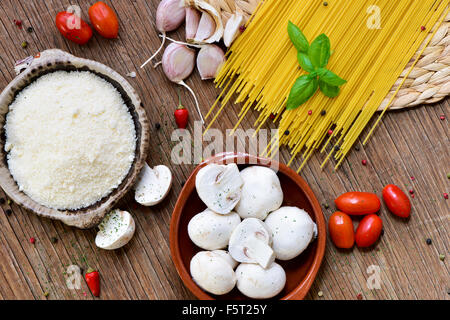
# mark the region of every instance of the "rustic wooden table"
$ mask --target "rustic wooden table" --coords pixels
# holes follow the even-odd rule
[[[172,165],[170,158],[171,143],[170,136],[175,126],[172,114],[177,103],[177,87],[166,80],[161,69],[146,68],[142,70],[138,67],[158,46],[160,40],[154,26],[157,0],[118,0],[106,1],[117,11],[120,21],[120,39],[110,41],[95,35],[88,45],[82,47],[63,39],[54,25],[55,15],[72,4],[79,4],[86,21],[88,8],[95,0],[73,0],[1,0],[0,8],[0,88],[4,88],[15,75],[13,67],[15,61],[48,48],[59,48],[81,57],[97,60],[113,68],[123,75],[135,70],[137,77],[129,80],[141,96],[152,123],[151,151],[148,160],[149,165],[164,164],[170,166],[174,174],[174,186],[167,199],[158,206],[150,208],[135,205],[132,194],[128,194],[117,206],[132,212],[137,224],[135,237],[124,248],[111,252],[98,249],[94,244],[95,230],[78,230],[54,221],[40,218],[7,201],[1,204],[0,215],[0,299],[94,299],[83,281],[81,290],[69,290],[66,286],[66,267],[75,264],[86,270],[89,265],[100,270],[102,291],[101,299],[190,299],[194,298],[180,280],[172,262],[169,251],[169,221],[177,196],[194,165]],[[440,114],[450,118],[449,99],[433,106],[422,106],[406,111],[388,113],[368,145],[364,147],[359,143],[360,151],[352,151],[339,171],[334,172],[330,164],[322,171],[319,166],[324,156],[315,154],[301,173],[315,192],[320,202],[330,206],[323,211],[327,218],[334,210],[333,199],[345,191],[355,190],[380,192],[385,184],[394,183],[406,190],[415,189],[412,217],[407,221],[396,218],[383,207],[381,213],[385,224],[383,237],[374,250],[338,251],[328,239],[323,264],[307,298],[312,299],[356,299],[360,292],[365,299],[450,299],[449,246],[449,201],[444,199],[443,193],[449,191],[450,158],[448,120],[440,121]],[[202,110],[205,115],[218,92],[210,82],[202,82],[197,74],[193,74],[187,81],[198,94]],[[231,127],[236,120],[237,107],[230,106],[214,127],[224,130]],[[371,265],[380,267],[381,289],[368,290],[366,283],[371,274]],[[181,99],[191,111],[190,131],[195,118],[194,101],[186,91],[181,90]],[[240,127],[250,129],[255,119],[256,113],[250,114]],[[286,162],[289,158],[288,150],[282,150],[280,160]],[[23,20],[23,28],[19,29],[14,23],[14,19]],[[182,39],[183,31],[171,35]],[[26,50],[21,47],[22,41],[29,42]],[[161,124],[161,130],[153,129],[156,122]],[[440,253],[448,256],[443,262],[439,258]],[[368,159],[368,166],[361,165],[362,159]],[[35,245],[28,242],[32,236],[36,239]],[[0,198],[6,199],[4,192],[0,190]],[[33,27],[33,33],[26,32],[29,26]],[[427,237],[433,241],[431,245],[426,244]]]

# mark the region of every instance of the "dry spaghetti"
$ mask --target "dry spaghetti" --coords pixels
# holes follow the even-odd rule
[[[214,81],[224,89],[206,117],[210,117],[221,100],[221,105],[208,126],[212,125],[232,97],[235,103],[244,103],[235,130],[252,107],[259,111],[260,115],[255,123],[259,130],[272,115],[276,115],[274,121],[280,120],[279,129],[284,134],[274,140],[265,153],[271,156],[277,144],[289,146],[292,154],[290,164],[297,155],[303,154],[303,162],[298,170],[302,168],[315,150],[329,151],[322,167],[333,154],[339,166],[411,59],[424,41],[427,35],[423,30],[437,29],[448,12],[448,0],[395,1],[383,0],[353,1],[349,0],[331,1],[324,7],[321,1],[265,0],[259,6],[248,24],[245,33],[237,39],[230,50],[228,59]],[[292,46],[287,33],[288,20],[298,25],[309,40],[323,32],[330,38],[333,53],[328,64],[331,69],[349,82],[341,87],[340,96],[331,99],[318,92],[306,103],[294,110],[285,110],[286,101],[294,81],[306,72],[298,68],[296,49]],[[419,53],[415,62],[421,57]]]

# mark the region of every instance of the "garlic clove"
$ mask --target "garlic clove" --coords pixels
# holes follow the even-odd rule
[[[166,49],[163,55],[162,61],[162,65],[164,72],[169,80],[173,82],[178,83],[187,78],[192,72],[194,68],[195,60],[195,51],[187,47],[187,46],[175,43],[171,43]]]
[[[241,14],[235,14],[231,16],[231,17],[228,21],[225,27],[224,32],[223,40],[226,47],[230,47],[231,45],[238,36],[240,33],[240,27],[245,24],[244,18]]]
[[[156,14],[156,26],[158,30],[162,33],[175,30],[182,24],[185,18],[186,11],[182,4],[179,0],[162,0],[158,6]]]
[[[222,49],[218,45],[206,44],[208,45],[203,45],[197,56],[197,68],[200,74],[202,80],[213,79],[222,65],[225,61],[225,55]]]
[[[198,41],[203,41],[211,37],[213,34],[215,30],[216,26],[214,21],[210,14],[203,12],[195,35],[195,40]]]
[[[200,11],[192,7],[187,7],[186,10],[186,38],[187,40],[191,40],[195,37],[199,24],[201,15]]]
[[[211,36],[205,39],[201,40],[196,37],[193,39],[189,39],[189,43],[190,42],[198,44],[212,43],[217,42],[221,40],[223,35],[223,25],[221,16],[217,9],[211,4],[207,1],[201,0],[182,0],[182,1],[186,7],[194,7],[202,12],[208,13],[215,23],[215,28]]]

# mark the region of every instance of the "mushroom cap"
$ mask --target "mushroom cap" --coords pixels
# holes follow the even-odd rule
[[[279,178],[273,170],[269,168],[260,166],[250,166],[241,171],[241,177],[244,183],[242,188],[242,192],[240,200],[234,209],[243,219],[251,217],[257,218],[263,220],[266,218],[268,213],[277,209],[282,205],[283,199],[283,191],[282,191]]]
[[[286,275],[284,269],[278,264],[274,262],[269,267],[265,269],[256,264],[251,264],[243,263],[238,266],[236,270],[237,287],[240,292],[250,298],[259,299],[266,299],[274,297],[282,291],[286,282]]]
[[[195,183],[197,192],[201,200],[213,211],[220,214],[227,214],[233,210],[241,196],[241,190],[243,182],[240,175],[238,167],[235,163],[226,165],[210,164],[200,169],[197,174]]]
[[[125,245],[130,241],[134,234],[135,230],[135,222],[131,215],[126,211],[117,210],[113,210],[104,217],[103,221],[99,225],[99,230],[96,236],[95,241],[96,246],[100,248],[108,250],[112,250],[117,249]]]
[[[228,293],[235,287],[236,281],[236,275],[230,264],[223,258],[219,255],[208,251],[201,251],[193,257],[190,263],[190,270],[193,280],[205,291],[218,295],[222,295]]]
[[[305,210],[294,207],[283,207],[271,213],[270,213],[265,222],[266,224],[272,232],[273,246],[272,246],[278,260],[289,260],[294,258],[304,251],[312,240],[317,234],[317,226]]]
[[[259,257],[263,259],[272,259],[269,257],[264,257],[267,252],[255,252],[254,247],[250,249],[251,243],[249,239],[263,243],[261,244],[269,247],[272,241],[270,229],[266,226],[264,222],[255,218],[247,218],[242,221],[233,231],[230,237],[229,246],[228,250],[233,259],[239,262],[250,263],[258,263]],[[256,256],[257,254],[261,254],[261,256]]]
[[[155,166],[152,170],[146,162],[143,168],[135,185],[135,201],[145,206],[151,206],[155,205],[159,203],[166,197],[169,192],[172,185],[172,174],[169,168],[163,165]]]
[[[219,256],[224,259],[229,263],[233,270],[238,266],[238,262],[232,258],[228,251],[222,250],[213,250],[215,251],[210,251],[214,254]]]
[[[189,221],[188,228],[188,234],[191,240],[199,247],[206,250],[214,250],[226,248],[233,230],[238,226],[241,220],[238,214],[234,212],[224,215],[218,214],[207,208],[206,210],[196,215]]]

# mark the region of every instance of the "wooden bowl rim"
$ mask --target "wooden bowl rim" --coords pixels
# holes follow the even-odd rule
[[[137,137],[135,159],[127,175],[119,186],[108,195],[89,207],[78,210],[58,210],[46,207],[38,203],[19,190],[17,184],[11,175],[5,160],[0,161],[0,185],[11,200],[40,216],[61,221],[68,225],[84,229],[96,226],[123,196],[130,190],[145,162],[148,154],[150,125],[145,110],[137,93],[128,81],[118,73],[109,67],[96,61],[76,57],[59,49],[49,49],[38,54],[29,67],[12,80],[0,95],[0,128],[3,133],[3,127],[10,103],[14,100],[17,93],[41,75],[58,70],[74,70],[89,71],[101,77],[118,89],[128,106],[132,105],[134,109],[132,113]],[[3,148],[5,140],[1,138],[0,151],[2,159],[6,156]]]
[[[239,153],[225,152],[212,157],[199,164],[190,175],[179,195],[172,214],[170,225],[169,241],[172,260],[180,277],[187,288],[198,298],[204,300],[215,300],[213,296],[209,295],[194,282],[189,272],[183,263],[180,250],[178,244],[178,237],[181,214],[190,194],[186,194],[190,189],[195,191],[195,176],[201,168],[211,163],[223,163],[254,164],[266,166],[273,164],[278,167],[278,170],[294,181],[305,194],[313,209],[313,213],[318,230],[317,243],[317,249],[311,266],[301,284],[282,298],[280,300],[302,300],[308,292],[320,268],[325,251],[326,239],[326,228],[325,219],[320,205],[312,190],[308,185],[304,179],[299,176],[296,172],[284,164],[276,161],[243,153]]]

